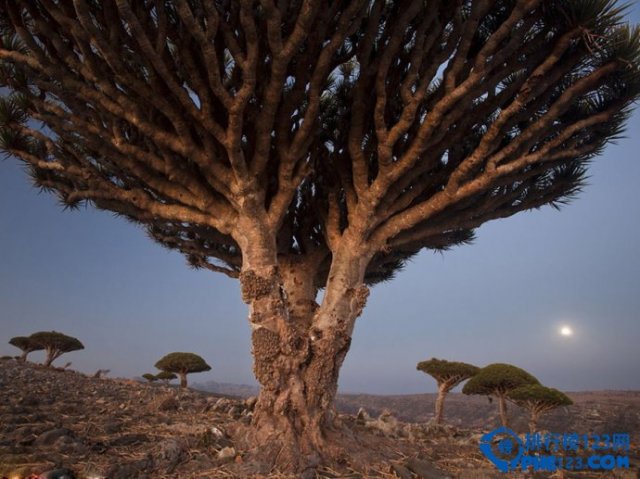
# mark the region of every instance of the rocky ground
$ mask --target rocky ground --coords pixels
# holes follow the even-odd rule
[[[251,420],[254,399],[238,399],[167,386],[142,384],[134,381],[92,377],[69,370],[46,369],[40,366],[5,360],[0,362],[0,478],[16,479],[29,478],[49,479],[222,478],[264,477],[286,478],[251,459],[234,441],[236,431]],[[345,461],[335,468],[316,471],[307,477],[346,478],[457,479],[514,478],[525,476],[500,474],[480,453],[477,446],[483,431],[450,426],[438,428],[425,423],[404,423],[385,411],[374,419],[362,410],[358,415],[340,415],[339,419],[353,437],[352,444],[345,449]],[[632,469],[615,474],[563,475],[569,477],[637,478],[640,460],[635,442],[632,446]],[[536,473],[536,479],[550,476]]]
[[[589,392],[567,392],[568,396],[573,400],[574,404],[568,407],[559,408],[542,417],[539,425],[542,429],[554,431],[579,431],[583,433],[602,434],[610,434],[616,432],[626,432],[635,436],[636,441],[640,441],[640,391],[591,391]],[[422,423],[433,419],[436,394],[422,394],[387,396],[345,394],[337,396],[337,409],[348,414],[355,414],[362,406],[372,415],[378,415],[385,409],[390,411],[402,421]],[[499,420],[497,403],[490,403],[485,396],[468,396],[458,392],[452,392],[446,398],[445,411],[447,423],[463,428],[478,429],[498,426]],[[524,410],[509,404],[509,413],[511,424],[514,430],[523,431],[527,429],[528,415]]]

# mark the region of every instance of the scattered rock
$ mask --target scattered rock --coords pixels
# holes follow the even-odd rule
[[[236,456],[236,452],[235,448],[231,447],[223,447],[217,454],[217,459],[222,463],[228,462],[233,460]]]
[[[254,473],[267,474],[270,466],[256,460],[244,446],[245,430],[241,424],[249,423],[256,403],[255,397],[243,400],[172,388],[106,378],[98,380],[72,371],[45,370],[34,365],[0,361],[0,389],[4,398],[0,403],[0,477],[35,477],[43,471],[46,479],[90,478],[95,479],[154,479],[158,477],[255,477]],[[355,408],[352,415],[338,415],[339,429],[349,436],[360,462],[355,463],[348,443],[344,461],[333,465],[340,470],[331,472],[335,478],[396,476],[400,479],[498,479],[504,477],[479,453],[478,444],[482,434],[476,425],[469,429],[423,422],[406,423],[401,420],[403,413],[392,414],[386,410],[373,420],[366,410],[377,414],[382,408],[366,402],[359,402],[367,407]],[[632,443],[629,471],[617,471],[612,475],[595,474],[588,478],[631,479],[638,469],[637,444]],[[630,412],[619,416],[617,423],[636,435],[637,410],[633,399],[625,399]],[[323,477],[324,471],[309,469],[309,477]],[[446,420],[456,419],[450,408]],[[400,410],[387,398],[385,405]],[[583,427],[594,427],[600,423],[591,422]],[[603,413],[597,421],[604,421],[608,416]],[[363,477],[355,474],[354,470],[363,470]],[[562,426],[548,430],[570,430]],[[606,426],[610,432],[621,428]],[[414,458],[402,462],[399,457]]]
[[[365,425],[370,428],[373,428],[379,431],[384,435],[391,437],[397,436],[402,429],[398,420],[388,411],[384,410],[376,420],[365,420]],[[364,417],[364,413],[362,416]]]
[[[361,407],[358,411],[356,416],[356,420],[358,424],[363,425],[365,425],[367,422],[372,420],[371,416],[369,415],[365,409]]]
[[[244,401],[245,408],[249,411],[253,411],[257,402],[257,396],[253,396],[248,398]]]

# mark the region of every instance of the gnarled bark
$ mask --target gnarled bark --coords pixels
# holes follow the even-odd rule
[[[338,451],[327,437],[333,429],[332,407],[337,389],[339,370],[349,349],[354,322],[361,312],[369,290],[363,285],[363,271],[360,260],[346,255],[335,255],[321,306],[316,303],[318,261],[298,261],[273,257],[271,249],[258,247],[254,257],[250,250],[243,258],[243,269],[240,275],[243,300],[249,304],[255,375],[261,386],[252,424],[250,444],[271,460],[280,470],[297,471],[316,466],[325,458],[334,456]]]

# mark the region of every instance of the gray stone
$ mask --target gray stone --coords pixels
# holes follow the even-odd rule
[[[236,452],[235,448],[231,447],[225,447],[219,451],[217,455],[217,459],[221,462],[228,462],[232,461],[235,457],[236,456]]]

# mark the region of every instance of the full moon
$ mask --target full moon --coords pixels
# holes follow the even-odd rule
[[[562,326],[560,329],[560,334],[563,336],[568,337],[573,335],[573,330],[568,326]]]

